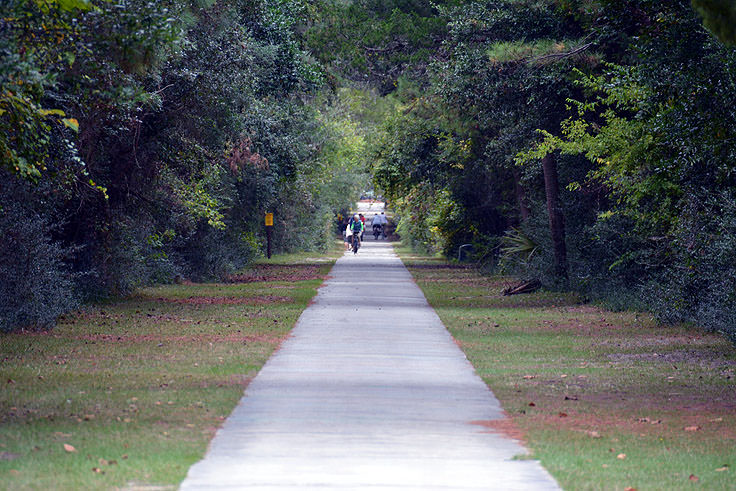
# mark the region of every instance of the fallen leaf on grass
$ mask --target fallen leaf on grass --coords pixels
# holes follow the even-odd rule
[[[536,378],[536,375],[526,375],[522,377],[524,378],[522,379],[527,379],[527,380]]]
[[[92,471],[99,474],[104,474],[104,470],[103,472],[99,467],[94,467],[93,466]]]
[[[601,438],[601,435],[596,431],[586,431],[586,434],[593,438]]]
[[[699,479],[696,475],[692,474],[689,476],[689,480],[693,482],[698,482],[699,480]]]
[[[534,407],[537,405],[533,402],[531,402],[527,405],[530,407]]]
[[[559,412],[558,415],[560,418],[564,418],[568,416],[567,413],[561,412]]]
[[[702,428],[699,426],[695,425],[693,426],[689,426],[684,428],[684,431],[692,432],[700,430]]]
[[[626,454],[622,453],[621,453],[617,455],[617,459],[623,460],[626,459]]]
[[[708,421],[713,422],[722,422],[723,420],[724,419],[720,417],[718,418],[711,419]]]
[[[638,418],[637,421],[637,422],[642,423],[648,423],[653,425],[660,424],[661,424],[662,421],[658,419],[656,420],[651,420],[650,418],[646,417],[642,418]]]
[[[63,447],[66,452],[76,452],[76,451],[75,447],[69,444],[65,443],[64,442]]]
[[[564,400],[568,400],[577,401],[578,399],[578,397],[576,396],[566,396],[565,395]]]
[[[628,487],[624,488],[624,491],[637,491],[637,489],[633,487]]]
[[[719,468],[715,469],[716,472],[723,472],[728,470],[729,468],[729,466],[727,465],[725,465]]]

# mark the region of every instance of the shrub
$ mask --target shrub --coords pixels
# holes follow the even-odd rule
[[[78,298],[74,291],[74,277],[67,265],[66,261],[72,251],[52,239],[48,234],[54,230],[48,220],[26,205],[27,201],[8,199],[7,193],[3,192],[0,213],[0,330],[4,332],[20,328],[49,328],[53,326],[58,316],[78,306]]]
[[[662,320],[669,322],[693,322],[709,330],[721,332],[736,342],[736,195],[725,190],[715,195],[693,193],[687,203],[670,248],[672,266],[663,271],[656,279],[659,287],[652,292],[652,308]]]
[[[261,255],[262,244],[258,241],[254,234],[236,230],[233,226],[223,230],[215,229],[203,223],[192,236],[185,239],[183,248],[175,252],[182,264],[182,274],[194,281],[204,281],[224,278],[225,276],[241,269]]]

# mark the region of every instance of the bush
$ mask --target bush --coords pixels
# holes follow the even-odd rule
[[[193,235],[185,240],[184,248],[176,252],[182,263],[183,275],[195,281],[206,281],[216,279],[220,279],[245,267],[261,254],[262,245],[253,234],[248,233],[230,228],[223,230],[215,229],[203,223]]]
[[[6,332],[21,328],[51,328],[61,314],[78,307],[79,303],[74,290],[74,277],[67,265],[66,261],[71,253],[70,249],[63,247],[48,235],[54,230],[48,220],[26,205],[29,201],[12,199],[4,192],[2,196],[2,207],[0,211],[0,331]]]
[[[427,184],[415,187],[403,197],[397,199],[393,202],[394,218],[397,224],[396,233],[400,236],[403,243],[422,253],[432,253],[444,252],[449,256],[455,244],[459,246],[468,226],[464,222],[461,208],[451,198],[450,194],[446,190],[436,191]]]
[[[729,192],[721,192],[714,196],[692,194],[683,214],[670,249],[672,265],[655,278],[659,287],[652,292],[652,308],[660,319],[669,322],[693,322],[709,330],[721,332],[736,342],[736,196]]]

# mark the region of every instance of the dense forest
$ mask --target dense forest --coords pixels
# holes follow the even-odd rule
[[[575,290],[585,298],[615,307],[651,310],[665,322],[689,322],[736,337],[736,6],[732,0],[437,0],[165,0],[6,0],[0,8],[0,328],[47,327],[62,313],[92,299],[129,292],[137,286],[161,281],[223,279],[263,253],[263,212],[274,212],[276,250],[321,250],[333,240],[336,217],[371,185],[389,199],[402,239],[417,248],[456,257],[459,245],[473,244],[473,262],[488,270],[541,281],[545,288]]]
[[[105,1],[71,0],[11,0],[2,4],[0,84],[0,151],[2,155],[0,234],[0,327],[51,326],[58,314],[83,302],[113,294],[123,294],[140,285],[183,278],[197,281],[227,276],[263,253],[263,212],[275,213],[274,244],[275,250],[320,249],[333,241],[332,219],[336,211],[349,207],[354,196],[367,180],[361,157],[363,138],[330,82],[329,73],[309,54],[302,35],[315,11],[306,2],[237,0]]]

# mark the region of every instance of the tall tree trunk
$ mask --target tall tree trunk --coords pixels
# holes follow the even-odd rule
[[[564,220],[559,204],[559,188],[556,159],[553,153],[549,153],[542,160],[549,223],[553,247],[555,274],[560,278],[567,279],[567,267]]]
[[[521,217],[522,221],[526,221],[530,215],[530,210],[527,204],[526,199],[525,192],[521,184],[521,177],[518,169],[515,165],[512,171],[514,182],[515,192],[519,207]]]

